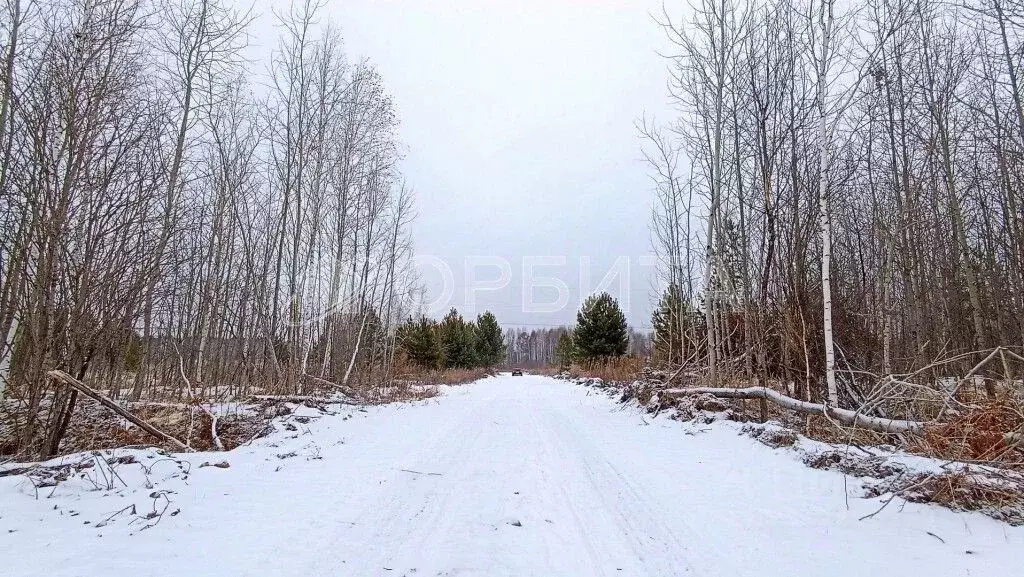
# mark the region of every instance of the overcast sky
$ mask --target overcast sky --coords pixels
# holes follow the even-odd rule
[[[652,296],[652,270],[641,259],[650,253],[651,183],[641,157],[633,122],[644,113],[668,120],[665,61],[655,52],[663,46],[663,35],[652,18],[662,5],[656,0],[327,0],[327,16],[342,28],[350,58],[368,57],[381,72],[401,120],[400,137],[406,148],[402,171],[418,197],[413,239],[431,300],[440,298],[446,284],[433,256],[451,266],[451,300],[434,305],[471,314],[490,308],[504,325],[556,325],[573,321],[581,293],[597,284],[618,258],[620,272],[628,260],[630,275],[625,295],[616,281],[609,290],[622,301],[631,325],[648,327]],[[558,276],[569,289],[567,306],[556,313],[523,309],[524,262],[538,262],[530,256],[564,258],[565,265],[534,266],[534,278]],[[466,274],[465,258],[482,256],[507,260],[511,274],[509,287],[476,293],[475,307],[466,302],[466,288],[471,278],[497,280],[502,270],[486,263]],[[270,44],[275,36],[268,3],[259,2],[254,42]],[[557,300],[557,289],[537,288],[534,300],[540,305]],[[589,257],[591,273],[581,286],[581,266]]]

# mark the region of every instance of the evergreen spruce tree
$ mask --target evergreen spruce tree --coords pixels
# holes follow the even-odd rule
[[[476,323],[476,344],[477,362],[481,365],[488,368],[499,364],[504,360],[507,348],[505,344],[503,332],[494,315],[488,311],[478,316]]]
[[[554,353],[556,360],[563,367],[567,367],[572,364],[575,354],[572,336],[570,333],[566,332],[560,336],[555,348]]]
[[[466,322],[456,309],[452,308],[439,325],[440,340],[443,353],[443,364],[445,368],[472,368],[477,366],[476,343],[476,326],[471,322]]]
[[[442,360],[442,351],[438,331],[438,325],[435,321],[424,316],[417,321],[410,319],[398,328],[396,339],[399,346],[409,360],[420,367],[431,369],[440,368]]]
[[[625,354],[628,347],[628,331],[625,317],[616,300],[607,293],[602,293],[587,298],[577,315],[577,322],[572,339],[576,358],[585,361],[605,360],[611,357]]]

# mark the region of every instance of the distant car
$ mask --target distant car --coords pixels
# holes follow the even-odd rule
[[[513,376],[522,376],[523,374],[523,370],[518,368],[513,368],[511,374]]]

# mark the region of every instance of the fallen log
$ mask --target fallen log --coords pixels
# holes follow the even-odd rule
[[[111,399],[64,372],[59,370],[49,370],[46,375],[57,381],[78,391],[82,394],[96,401],[101,405],[139,427],[151,435],[168,443],[183,451],[192,451],[186,444],[172,436],[156,428],[123,408]]]
[[[745,388],[720,388],[702,387],[662,390],[660,396],[684,396],[706,394],[721,398],[738,399],[762,399],[773,403],[778,406],[802,413],[826,415],[844,424],[855,426],[881,433],[896,434],[904,433],[921,434],[924,430],[925,423],[921,422],[869,416],[852,410],[830,407],[789,397],[766,387],[757,386]]]
[[[262,401],[285,402],[300,404],[306,402],[321,404],[331,404],[331,399],[327,397],[323,397],[304,395],[251,395],[249,398],[256,401]]]
[[[361,406],[360,402],[351,398],[331,397],[326,397],[303,395],[252,395],[247,398],[259,402],[273,402],[282,403],[328,405],[342,405]]]
[[[302,376],[309,379],[315,383],[332,388],[340,391],[344,394],[354,399],[358,397],[355,390],[348,386],[339,384],[333,382],[304,372]]]

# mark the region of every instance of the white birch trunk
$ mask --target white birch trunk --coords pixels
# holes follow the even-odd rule
[[[819,151],[820,159],[818,190],[820,206],[820,221],[822,240],[821,276],[823,301],[823,328],[826,368],[827,394],[827,404],[833,407],[838,406],[838,392],[835,371],[835,360],[832,315],[832,305],[830,281],[831,265],[831,225],[827,194],[827,188],[830,159],[830,138],[827,120],[827,73],[833,21],[833,0],[822,0],[819,15],[819,22],[822,41],[817,70]]]
[[[10,372],[14,349],[14,340],[16,336],[19,324],[17,315],[15,315],[12,321],[4,341],[2,351],[0,351],[0,400],[4,400],[6,386],[10,378]]]
[[[358,354],[361,346],[361,341],[365,328],[368,315],[364,314],[358,334],[356,343],[341,384],[343,386],[347,386]]]
[[[722,0],[719,7],[718,24],[720,47],[714,56],[716,68],[715,118],[712,166],[711,193],[706,250],[708,260],[705,275],[705,297],[704,310],[707,326],[709,375],[711,384],[718,385],[716,324],[713,291],[714,276],[713,272],[716,260],[714,231],[717,225],[719,205],[724,184],[723,174],[723,114],[727,59],[728,55],[725,37],[726,2]]]

